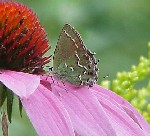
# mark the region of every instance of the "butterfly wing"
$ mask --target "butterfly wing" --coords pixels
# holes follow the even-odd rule
[[[61,33],[55,50],[54,57],[54,61],[53,63],[54,69],[53,69],[55,77],[56,77],[64,81],[66,81],[76,85],[86,85],[91,86],[96,82],[97,78],[97,71],[98,71],[95,57],[94,56],[86,47],[83,43],[83,42],[79,34],[74,28],[67,24],[63,27],[63,28]]]
[[[75,51],[77,50],[77,47],[75,43],[72,39],[66,32],[65,30],[62,30],[61,35],[60,33],[59,39],[57,43],[57,45],[54,52],[53,61],[53,67],[54,69],[58,67],[59,67],[60,64],[64,62],[70,57],[75,55]]]
[[[65,30],[62,30],[61,35],[60,33],[59,39],[57,43],[56,50],[55,48],[53,59],[53,73],[54,77],[63,81],[66,81],[76,85],[80,85],[80,81],[77,75],[79,73],[76,71],[74,71],[74,68],[77,64],[78,59],[77,58],[75,55],[77,51],[77,47],[78,48],[74,40],[67,34]]]
[[[88,49],[87,48],[84,43],[80,35],[71,25],[67,24],[62,28],[75,40],[76,45],[77,43],[78,48],[77,50],[79,58],[82,58],[79,63],[83,66],[84,66],[86,70],[82,76],[81,80],[86,84],[95,84],[91,82],[93,82],[97,81],[98,77],[98,72],[97,63],[93,53]],[[87,82],[85,81],[87,78]]]
[[[81,52],[83,49],[83,51],[87,50],[87,49],[83,42],[79,33],[69,24],[65,24],[63,28],[63,30],[65,30],[68,34],[69,35],[73,38],[78,47],[78,48]]]

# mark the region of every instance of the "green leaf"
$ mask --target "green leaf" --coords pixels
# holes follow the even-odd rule
[[[19,109],[20,115],[22,118],[22,103],[20,99],[18,97],[19,103]]]
[[[4,103],[4,102],[6,98],[6,94],[7,96],[6,91],[6,87],[4,85],[0,84],[0,109]]]
[[[7,113],[9,122],[11,123],[12,109],[13,102],[14,94],[9,90],[7,90]]]

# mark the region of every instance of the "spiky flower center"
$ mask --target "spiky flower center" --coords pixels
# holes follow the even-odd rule
[[[5,0],[4,2],[0,0],[0,71],[3,70],[7,70],[20,71],[30,73],[39,74],[44,73],[43,66],[49,62],[50,60],[50,56],[48,57],[44,57],[44,54],[51,48],[48,44],[47,36],[44,29],[40,24],[35,13],[33,11],[23,4]],[[6,101],[7,105],[7,114],[9,122],[11,122],[12,108],[14,95],[6,86],[1,83],[0,84],[0,111],[2,106],[3,106]],[[2,125],[3,132],[6,130],[4,126],[8,124],[6,120]],[[21,102],[19,99],[19,108],[21,114],[22,106]]]
[[[44,29],[40,24],[35,13],[30,9],[24,5],[14,2],[1,2],[0,5],[0,69],[6,69],[25,72],[38,74],[44,71],[43,68],[44,65],[49,62],[50,58],[51,57],[43,57],[43,56],[49,49],[48,43],[47,36]]]

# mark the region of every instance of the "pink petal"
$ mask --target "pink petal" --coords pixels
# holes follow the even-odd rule
[[[0,80],[5,86],[11,90],[17,95],[20,97],[27,97],[31,94],[33,93],[40,83],[40,77],[35,75],[19,72],[12,71],[6,70],[1,70],[0,73]]]
[[[110,123],[109,122],[108,118],[105,113],[97,98],[89,91],[91,90],[87,88],[89,87],[82,87],[78,88],[72,87],[68,87],[67,84],[61,86],[61,84],[60,82],[56,83],[58,82],[52,84],[52,90],[64,105],[69,114],[74,128],[76,133],[76,135],[93,136],[116,136],[116,135]]]
[[[80,135],[97,135],[95,136],[103,135],[101,136],[107,135],[116,136],[114,135],[123,136],[125,135],[130,136],[149,136],[150,134],[150,127],[149,125],[139,113],[125,100],[119,96],[97,85],[91,88],[85,87],[75,87],[67,83],[64,83],[57,81],[51,77],[46,79],[50,82],[51,82],[52,86],[52,90],[55,95],[61,100],[69,114],[74,128],[77,136]]]
[[[40,85],[34,93],[32,94],[27,98],[22,98],[22,102],[25,109],[32,123],[38,134],[38,135],[43,136],[73,136],[75,135],[73,130],[72,127],[69,116],[67,112],[64,107],[54,94],[51,93],[51,91],[41,85]]]
[[[93,91],[106,112],[109,118],[112,123],[114,128],[119,136],[122,135],[143,136],[149,136],[150,134],[150,126],[140,114],[125,100],[114,93],[101,87],[97,85],[96,84],[93,88],[94,90]]]

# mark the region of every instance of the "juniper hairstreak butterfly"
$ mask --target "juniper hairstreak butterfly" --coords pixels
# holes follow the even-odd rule
[[[67,24],[63,27],[63,28],[60,34],[55,51],[54,50],[53,63],[53,70],[52,68],[53,77],[62,81],[71,83],[71,84],[79,86],[82,85],[86,85],[92,87],[96,82],[98,78],[98,72],[97,63],[93,53],[88,49],[87,48],[83,42],[79,34],[71,25]]]

